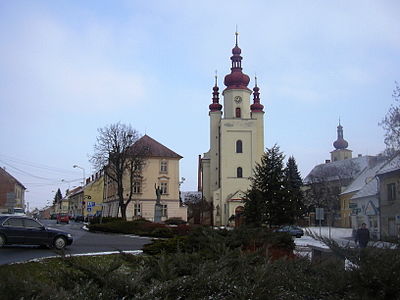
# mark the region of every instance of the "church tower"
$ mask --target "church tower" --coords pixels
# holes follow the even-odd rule
[[[224,83],[226,87],[222,92],[223,100],[223,107],[219,101],[219,90],[216,76],[213,91],[212,102],[209,106],[210,126],[210,150],[201,158],[202,184],[203,198],[211,204],[213,208],[211,219],[214,226],[226,226],[243,208],[242,198],[250,185],[250,178],[253,174],[255,163],[260,161],[264,151],[264,107],[260,102],[260,93],[256,78],[253,90],[248,88],[250,77],[242,72],[242,61],[241,50],[238,45],[238,33],[236,33],[236,39],[231,58],[231,73],[225,76]],[[250,98],[253,94],[252,104]]]
[[[340,123],[340,119],[339,121],[339,125],[337,127],[337,139],[333,144],[335,150],[331,151],[331,160],[332,162],[347,159],[351,159],[352,157],[352,151],[348,149],[347,150],[348,144],[348,143],[343,137],[343,128]]]

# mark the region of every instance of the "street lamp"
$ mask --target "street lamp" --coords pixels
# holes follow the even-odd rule
[[[85,184],[85,169],[82,167],[77,165],[73,165],[73,168],[77,168],[82,169],[83,173],[83,177],[82,188],[82,190]],[[82,209],[82,217],[84,217],[84,199],[82,199],[81,207]]]
[[[85,169],[82,167],[77,165],[73,165],[73,168],[77,168],[82,169],[83,173],[83,179],[82,186],[86,185],[85,184]]]

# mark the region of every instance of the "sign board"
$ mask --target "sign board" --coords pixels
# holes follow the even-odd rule
[[[316,208],[316,220],[324,220],[324,209],[322,208]]]
[[[352,210],[352,214],[355,215],[357,215],[360,211],[361,213],[361,208],[355,208]]]
[[[357,208],[357,203],[349,203],[349,208],[352,209]]]
[[[90,212],[91,212],[92,208],[91,207],[87,207],[87,211]]]

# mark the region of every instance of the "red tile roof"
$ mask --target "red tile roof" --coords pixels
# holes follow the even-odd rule
[[[4,169],[0,167],[0,176],[7,180],[11,183],[17,184],[21,186],[24,189],[26,189],[26,187],[14,177],[10,174]]]
[[[174,158],[179,159],[183,158],[183,157],[168,148],[147,135],[144,135],[132,145],[131,149],[135,151],[142,151],[144,148],[146,151],[146,155],[150,157]]]

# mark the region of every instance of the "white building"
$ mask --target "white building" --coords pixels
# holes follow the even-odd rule
[[[260,104],[259,89],[256,82],[252,92],[248,87],[250,77],[243,73],[241,63],[242,59],[236,32],[236,44],[232,51],[231,61],[232,61],[231,73],[225,76],[224,83],[226,87],[222,93],[223,97],[223,107],[219,102],[219,89],[217,85],[217,77],[213,91],[213,96],[209,114],[210,118],[210,150],[206,152],[201,160],[201,172],[202,176],[201,185],[204,199],[213,204],[213,211],[211,215],[211,221],[215,226],[227,225],[230,217],[238,214],[243,208],[242,198],[250,185],[250,178],[253,174],[255,163],[260,161],[264,151],[264,107]],[[252,105],[250,98],[253,93]]]

